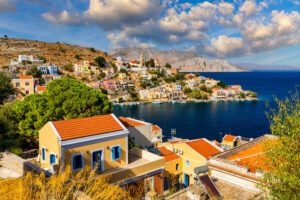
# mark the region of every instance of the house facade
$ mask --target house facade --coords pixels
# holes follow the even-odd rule
[[[152,144],[154,144],[154,146],[158,146],[161,144],[162,140],[162,129],[156,125],[139,120],[133,119],[131,118],[119,117],[120,121],[122,122],[124,126],[128,128],[129,132],[129,135],[132,141],[136,144],[138,144],[144,147],[146,147]]]
[[[204,174],[208,172],[207,162],[212,155],[219,153],[223,151],[221,148],[204,138],[203,139],[187,140],[178,140],[162,143],[162,146],[164,146],[175,153],[182,158],[182,173],[176,172],[181,176],[177,179],[186,187],[192,184],[196,184],[198,174],[196,174],[195,169],[202,168],[207,169],[201,172]]]
[[[12,83],[15,88],[20,91],[23,95],[28,96],[26,95],[34,94],[35,90],[35,83],[34,79],[32,75],[19,75],[21,76],[16,76],[16,77],[12,79]]]
[[[222,142],[222,147],[225,149],[231,149],[231,148],[239,146],[241,143],[241,138],[240,136],[236,136],[227,134],[223,137]]]
[[[67,166],[71,167],[73,174],[83,169],[95,169],[101,175],[108,175],[111,183],[117,183],[125,188],[136,181],[140,180],[144,183],[150,181],[152,185],[152,189],[158,194],[162,194],[163,188],[164,159],[151,153],[135,148],[128,150],[128,137],[129,131],[118,119],[114,114],[96,116],[76,119],[56,121],[49,121],[39,132],[39,148],[41,168],[55,172],[54,168],[64,170]]]

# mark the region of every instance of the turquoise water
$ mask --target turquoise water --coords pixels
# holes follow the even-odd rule
[[[201,75],[223,81],[227,84],[240,84],[244,90],[251,90],[258,93],[259,101],[251,102],[246,101],[242,102],[220,102],[198,103],[188,103],[184,104],[180,103],[151,104],[124,106],[114,106],[114,113],[118,116],[126,116],[144,120],[159,125],[163,130],[163,134],[169,136],[172,128],[176,128],[176,136],[179,137],[191,139],[203,137],[210,139],[215,139],[220,140],[220,136],[224,136],[225,133],[236,135],[240,135],[246,137],[257,137],[263,134],[269,133],[269,123],[266,114],[267,108],[266,103],[270,106],[274,107],[274,97],[281,99],[288,97],[295,93],[296,88],[300,83],[300,72],[243,72],[239,73],[201,73]]]

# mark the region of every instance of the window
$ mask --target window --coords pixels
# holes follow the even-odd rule
[[[25,82],[25,86],[29,86],[31,84],[29,82]]]
[[[120,146],[118,145],[119,146],[114,146],[111,148],[112,156],[112,160],[116,160],[120,159]]]
[[[177,162],[176,167],[176,171],[180,170],[179,169],[179,164]]]
[[[56,159],[55,154],[51,153],[53,154],[50,154],[50,164],[54,164],[56,161]]]
[[[83,168],[83,154],[81,153],[82,154],[78,154],[72,155],[72,170],[78,170]]]
[[[186,160],[186,166],[189,166],[189,161]]]
[[[28,95],[30,94],[30,91],[29,90],[25,90],[25,94]]]
[[[42,160],[45,161],[45,148],[43,146],[42,151]]]
[[[18,82],[16,82],[16,87],[20,87],[20,83]]]

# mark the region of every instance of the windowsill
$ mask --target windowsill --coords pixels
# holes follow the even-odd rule
[[[74,172],[82,170],[84,168],[81,168],[77,169],[72,169],[72,172]]]
[[[121,159],[119,158],[117,159],[112,159],[112,161],[117,161]]]

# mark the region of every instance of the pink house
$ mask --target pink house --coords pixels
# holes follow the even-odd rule
[[[102,85],[103,87],[108,90],[115,90],[116,89],[116,85],[115,81],[108,79],[106,80],[102,83]]]

